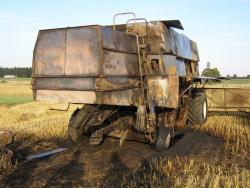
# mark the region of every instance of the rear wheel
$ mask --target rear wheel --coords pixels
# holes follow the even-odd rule
[[[201,125],[205,123],[207,119],[207,114],[208,110],[207,105],[207,99],[205,93],[206,92],[200,91],[199,92],[195,92],[190,100],[188,111],[188,118],[187,120],[189,125]]]
[[[157,137],[156,146],[156,150],[158,151],[162,151],[168,149],[170,145],[171,137],[172,129],[168,127],[161,126],[160,128],[159,126]]]

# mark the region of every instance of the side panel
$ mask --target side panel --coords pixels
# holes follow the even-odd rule
[[[171,30],[172,38],[173,50],[174,54],[182,58],[191,60],[195,61],[199,61],[199,58],[197,44],[184,35],[179,33],[172,29]]]
[[[95,88],[95,78],[68,78],[63,77],[59,78],[36,78],[33,84],[33,89],[37,89],[54,90],[94,90]]]
[[[126,77],[120,78],[112,77],[110,78],[96,78],[96,82],[95,89],[97,91],[107,91],[112,90],[127,89],[139,87],[139,78],[130,78]]]
[[[79,103],[94,104],[96,101],[96,93],[93,91],[83,91],[57,90],[36,90],[34,94],[35,94],[35,100],[37,101],[60,102]]]
[[[102,65],[102,75],[109,76],[115,76],[113,75],[122,76],[132,76],[139,75],[139,72],[138,57],[136,54],[132,54],[117,52],[112,51],[104,50],[104,61]]]
[[[40,31],[38,37],[35,49],[34,50],[34,58],[33,62],[34,66],[34,76],[72,76],[70,75],[79,76],[77,75],[86,76],[94,76],[98,75],[99,71],[101,48],[99,40],[98,31],[98,26],[92,26],[90,27],[85,27],[67,28],[50,30],[46,30]]]
[[[115,30],[113,33],[113,28],[110,26],[101,26],[101,30],[103,42],[102,44],[103,48],[111,50],[129,53],[137,53],[137,47],[136,40],[132,37],[128,36],[124,31]]]
[[[103,92],[88,91],[84,91],[54,90],[36,90],[35,96],[35,100],[38,101],[42,101],[61,102],[77,103],[90,104],[97,104],[118,105],[129,106],[133,105],[136,106],[138,105],[140,100],[139,89],[129,89],[125,90],[122,90]]]
[[[135,44],[135,39],[128,36],[125,33],[120,31],[116,31],[115,34],[118,38],[114,41],[112,30],[110,27],[93,26],[85,26],[79,27],[46,30],[40,31],[34,51],[33,70],[33,81],[34,79],[33,89],[54,90],[104,91],[107,90],[115,90],[135,88],[138,87],[138,80],[137,76],[139,75],[138,66],[138,56],[134,52],[136,51]]]
[[[33,86],[32,84],[33,89],[44,90],[68,90],[89,91],[108,91],[113,90],[128,89],[135,88],[139,87],[139,78],[130,78],[126,77],[120,78],[116,77],[110,78],[111,77],[95,78],[85,78],[69,77],[51,78],[41,77],[43,78],[39,78],[33,79]]]
[[[216,111],[220,110],[225,111],[231,111],[246,110],[250,111],[250,89],[242,88],[205,88],[206,93],[208,101],[209,110],[212,111]]]
[[[187,75],[186,71],[185,62],[182,60],[176,59],[176,65],[177,71],[177,75],[182,76],[186,76]]]
[[[166,78],[162,77],[158,77],[150,78],[148,79],[149,95],[150,100],[157,106],[160,107],[176,108],[178,104],[179,96],[179,77],[177,76],[170,76]]]
[[[148,29],[148,35],[146,39],[146,43],[147,43],[149,49],[148,53],[153,55],[156,54],[169,53],[173,53],[173,47],[171,35],[170,28],[166,27],[162,22],[150,22],[150,23],[147,29]]]
[[[149,47],[148,52],[148,54],[154,55],[159,54],[170,54],[175,55],[180,58],[195,61],[199,61],[199,56],[197,46],[197,44],[186,36],[177,32],[173,28],[167,27],[162,23],[164,22],[156,21],[154,22],[150,22],[150,23],[148,27],[148,34],[146,42]]]
[[[36,44],[34,51],[34,57],[33,61],[34,69],[33,75],[64,75],[65,55],[66,30],[64,29],[59,29],[57,30],[39,31],[39,32]]]
[[[66,54],[65,75],[71,75],[94,76],[98,75],[99,71],[100,53],[100,45],[98,39],[98,32],[97,27],[81,27],[77,28],[68,28],[67,31]]]

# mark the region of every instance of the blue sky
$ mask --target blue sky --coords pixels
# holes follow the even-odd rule
[[[8,1],[0,1],[0,66],[6,67],[21,66],[31,66],[32,62],[32,53],[36,38],[39,29],[94,24],[112,24],[112,18],[115,13],[120,12],[132,11],[136,13],[137,17],[143,17],[150,20],[180,19],[185,29],[183,33],[198,43],[198,47],[201,61],[200,66],[201,71],[206,66],[206,62],[211,61],[211,67],[218,67],[223,75],[231,74],[244,75],[250,74],[250,0],[164,0],[153,0],[155,1],[139,0],[135,1],[131,0],[122,1],[106,0],[105,1],[97,0],[86,1],[82,0],[49,0],[38,1],[18,0],[10,0]],[[119,19],[120,23],[126,20]]]

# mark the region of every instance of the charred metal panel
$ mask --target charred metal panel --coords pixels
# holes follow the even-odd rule
[[[110,26],[102,26],[101,29],[103,44],[102,43],[103,48],[109,49],[111,50],[124,52],[129,53],[137,53],[137,47],[136,40],[132,37],[128,35],[123,31],[115,30],[113,33],[113,28]]]
[[[177,59],[176,59],[176,63],[177,75],[182,76],[186,76],[187,75],[186,72],[185,62],[183,60]]]
[[[149,46],[148,51],[149,54],[172,54],[184,59],[186,59],[194,61],[199,61],[199,57],[198,53],[197,44],[184,35],[177,32],[173,29],[169,27],[166,27],[163,22],[150,22],[149,26],[148,27],[148,34],[146,42]]]
[[[55,90],[94,90],[95,88],[95,78],[36,78],[33,87],[34,89],[38,88],[39,89],[45,89],[50,90],[48,89]]]
[[[214,111],[221,110],[226,111],[249,110],[250,110],[250,89],[248,88],[220,88],[216,87],[218,88],[205,88],[206,93],[208,101],[208,106],[210,111]]]
[[[227,89],[225,93],[226,96],[225,96],[227,103],[227,107],[232,107],[241,108],[239,107],[245,108],[249,108],[250,110],[250,91],[249,89],[245,90],[247,89]]]
[[[140,97],[141,97],[140,93],[140,89],[135,88],[135,89],[120,90],[105,92],[96,92],[97,97],[96,104],[101,104],[116,105],[120,105],[129,106],[133,105],[135,106],[139,105]]]
[[[158,54],[167,53],[171,53],[173,52],[172,48],[172,42],[170,28],[166,27],[162,22],[150,22],[148,29],[148,34],[146,40],[147,45],[148,43],[148,53],[151,54]]]
[[[105,92],[84,91],[54,90],[36,90],[36,96],[35,100],[38,101],[65,102],[74,103],[93,104],[98,104],[117,105],[121,105],[128,106],[132,105],[136,106],[139,105],[140,97],[139,93],[139,89],[130,89],[126,90],[121,90]]]
[[[126,89],[132,88],[139,87],[139,78],[132,78],[124,77],[122,78],[112,77],[110,78],[96,78],[96,82],[95,89],[97,91],[113,90]]]
[[[162,55],[163,62],[164,66],[165,74],[170,75],[172,75],[185,76],[186,74],[185,64],[183,60],[178,59],[174,56],[170,55]]]
[[[193,41],[189,39],[189,38],[182,34],[180,34],[172,29],[171,28],[172,41],[173,47],[173,51],[177,56],[182,58],[191,60],[195,61],[199,61],[199,57],[198,53],[197,44]]]
[[[208,106],[211,107],[223,107],[225,106],[224,95],[224,90],[218,89],[207,89],[204,91],[206,91]]]
[[[138,64],[138,56],[135,54],[131,54],[118,52],[106,50],[104,50],[104,61],[102,67],[103,75],[109,76],[113,75],[128,76],[132,76],[139,75],[139,71],[137,70],[139,69]]]
[[[132,88],[139,87],[139,78],[131,78],[125,77],[121,78],[117,77],[97,78],[75,78],[73,77],[69,78],[65,77],[59,78],[48,78],[44,77],[46,78],[36,78],[33,85],[33,89],[54,90],[68,90],[89,91],[108,91],[113,90],[128,89]]]
[[[96,93],[93,91],[82,91],[64,90],[36,90],[35,99],[37,101],[59,102],[81,103],[86,104],[94,104],[96,101]]]
[[[168,75],[177,75],[177,69],[176,58],[177,57],[168,55],[164,55],[162,56],[164,68],[164,73]]]
[[[62,75],[64,74],[65,54],[65,50],[66,30],[64,29],[59,29],[57,30],[39,31],[38,37],[34,51],[34,70],[33,74],[36,75]]]
[[[179,77],[177,76],[170,76],[166,78],[162,77],[158,77],[150,78],[148,79],[149,95],[150,101],[152,101],[156,106],[161,107],[176,108],[178,104],[179,96]]]
[[[98,75],[99,71],[99,66],[100,50],[97,27],[90,27],[68,28],[67,31],[67,40],[66,55],[65,74],[68,75],[86,75],[93,76]]]

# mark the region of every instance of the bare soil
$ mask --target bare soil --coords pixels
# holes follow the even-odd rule
[[[87,139],[85,139],[78,144],[64,143],[59,144],[59,147],[68,147],[69,150],[43,159],[26,162],[21,161],[20,165],[14,170],[5,174],[0,176],[0,187],[42,187],[47,186],[64,187],[97,186],[110,185],[115,187],[120,185],[124,177],[128,177],[139,172],[140,168],[147,166],[148,162],[153,158],[177,156],[198,156],[207,161],[212,161],[219,164],[222,161],[235,162],[243,166],[247,163],[242,160],[238,160],[236,156],[233,157],[224,150],[224,145],[223,140],[209,135],[189,130],[185,130],[178,135],[177,135],[173,144],[169,150],[162,152],[156,152],[150,145],[142,143],[128,141],[120,148],[118,139],[106,138],[101,146],[90,146]]]

